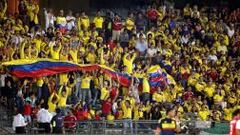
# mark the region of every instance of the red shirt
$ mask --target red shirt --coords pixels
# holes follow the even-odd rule
[[[115,20],[113,22],[113,30],[118,31],[120,31],[122,29],[122,25],[121,21]]]
[[[102,113],[107,115],[108,114],[111,112],[112,106],[111,102],[105,101],[103,101],[102,108]]]
[[[147,11],[147,15],[150,20],[156,20],[158,15],[157,11],[155,10],[157,9],[151,9]]]
[[[237,128],[236,130],[237,121],[239,121],[240,119],[240,117],[234,117],[232,121],[230,123],[230,130],[229,135],[236,135],[236,132]]]
[[[80,110],[76,110],[78,111],[75,111],[74,115],[75,115],[77,120],[80,121],[84,120],[84,113],[83,115],[84,111]]]
[[[190,92],[188,91],[184,93],[183,96],[184,100],[188,100],[192,98],[193,96],[193,92]]]
[[[71,116],[65,116],[64,121],[64,127],[67,128],[75,128],[76,126],[76,122],[77,120],[75,116],[73,115]]]
[[[113,87],[110,93],[110,96],[112,100],[116,98],[118,89],[115,87]]]
[[[100,121],[101,119],[102,118],[98,115],[95,115],[95,119],[96,121]]]
[[[28,105],[24,105],[23,114],[26,115],[31,115],[32,111],[31,105],[29,103]]]
[[[109,41],[108,45],[111,51],[116,47],[116,45],[113,41]]]

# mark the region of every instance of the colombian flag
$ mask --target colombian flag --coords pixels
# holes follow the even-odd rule
[[[110,68],[104,65],[94,64],[77,64],[72,62],[49,59],[36,59],[32,60],[26,59],[22,59],[20,60],[16,60],[3,63],[2,65],[4,65],[9,73],[19,78],[36,78],[45,76],[49,76],[61,73],[69,72],[74,71],[88,71],[86,72],[102,71],[102,73],[107,75],[111,77],[113,79],[118,81],[122,86],[129,87],[131,84],[131,80],[134,79],[131,75],[125,73],[117,72]],[[161,66],[153,66],[147,71],[149,76],[149,83],[152,88],[160,87],[165,84],[167,74],[159,67]],[[139,82],[142,83],[142,78],[135,78],[141,81]]]

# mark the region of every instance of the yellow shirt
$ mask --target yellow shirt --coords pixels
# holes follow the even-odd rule
[[[197,85],[196,83],[195,87],[198,92],[202,92],[204,89],[206,85],[206,83],[204,82],[197,82]]]
[[[8,8],[7,2],[4,3],[4,8],[3,9],[0,13],[0,20],[4,20],[6,11],[7,11],[7,6]]]
[[[66,73],[61,73],[63,74],[59,74],[59,79],[60,79],[59,83],[60,85],[67,84],[68,80],[68,74]]]
[[[155,92],[153,95],[153,97],[152,97],[154,101],[158,102],[159,103],[163,101],[163,95],[160,93]]]
[[[88,29],[90,25],[89,19],[86,15],[85,17],[81,17],[80,21],[81,19],[81,25],[86,29]]]
[[[38,18],[39,6],[36,4],[32,4],[26,3],[27,7],[27,13],[30,18],[30,21],[34,21],[35,24],[38,24]]]
[[[211,86],[207,86],[206,88],[205,86],[204,92],[206,92],[207,96],[211,98],[211,96],[212,98],[215,91],[213,87]]]
[[[111,114],[108,114],[110,115],[107,115],[107,119],[108,121],[112,121],[116,118]]]
[[[125,23],[127,30],[131,30],[130,31],[133,29],[135,24],[133,19],[129,18],[127,18]]]
[[[51,95],[48,100],[48,104],[49,108],[48,110],[51,114],[51,112],[55,112],[57,105],[52,102],[52,101],[54,94],[51,94]],[[59,100],[59,96],[57,95],[55,95],[57,99],[57,102]]]
[[[150,93],[150,86],[147,78],[143,78],[143,93]]]
[[[82,80],[81,84],[81,88],[84,89],[90,89],[90,84],[91,78],[89,77],[84,77]]]
[[[36,48],[38,51],[39,53],[41,50],[42,41],[38,39],[34,39],[33,42],[34,43],[36,44]]]
[[[58,103],[58,107],[63,108],[65,108],[66,107],[67,99],[68,96],[67,95],[69,95],[70,89],[69,87],[66,87],[66,92],[66,96],[62,96],[62,92],[63,86],[61,86],[59,91],[58,94],[59,98]]]
[[[135,53],[131,59],[127,59],[127,56],[130,54],[125,54],[123,58],[123,63],[125,67],[126,65],[127,71],[127,73],[130,74],[132,73],[133,67],[133,62],[135,59],[136,55]]]
[[[74,63],[77,63],[78,62],[77,53],[78,55],[78,50],[70,50],[69,53],[71,56]]]
[[[198,114],[200,119],[204,121],[206,121],[207,120],[209,115],[210,115],[209,111],[205,110],[207,111],[199,111],[199,113]]]
[[[232,119],[232,115],[233,109],[229,108],[224,108],[224,120],[231,121]]]
[[[66,17],[64,17],[58,16],[56,19],[56,24],[61,25],[59,24],[63,25],[66,25],[67,23]]]
[[[93,23],[94,23],[96,28],[102,29],[104,20],[103,17],[96,17],[98,16],[94,17]]]
[[[86,55],[86,60],[91,64],[95,64],[96,59],[96,55],[92,53],[88,53],[87,57]]]
[[[100,99],[103,100],[107,100],[107,99],[109,96],[109,92],[105,87],[101,89],[101,94]]]
[[[124,101],[122,103],[123,114],[123,118],[128,119],[132,119],[132,108],[130,107],[127,108]]]
[[[53,45],[51,45],[50,50],[50,52],[52,59],[59,60],[60,59],[60,55],[61,45],[59,46],[57,50],[55,50],[53,49]]]
[[[221,96],[218,94],[217,93],[214,97],[214,102],[219,102],[223,101],[223,96]]]
[[[37,86],[39,87],[43,87],[41,86],[45,83],[44,82],[42,78],[38,78],[37,81]]]

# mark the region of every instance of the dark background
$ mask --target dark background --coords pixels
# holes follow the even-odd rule
[[[40,3],[41,7],[48,7],[52,8],[56,10],[63,9],[65,10],[70,9],[73,11],[81,11],[83,10],[89,12],[93,10],[104,8],[125,8],[130,9],[136,7],[143,7],[147,4],[150,4],[157,1],[157,3],[161,4],[163,0],[40,0]],[[175,7],[179,8],[183,8],[184,7],[186,3],[195,4],[199,6],[205,6],[203,5],[212,6],[227,6],[231,9],[234,9],[240,7],[240,0],[166,0],[169,1],[174,1],[175,3]]]

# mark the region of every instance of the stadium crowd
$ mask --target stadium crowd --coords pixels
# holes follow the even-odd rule
[[[119,72],[126,73],[135,77],[143,78],[141,85],[138,80],[132,80],[131,87],[123,87],[116,81],[98,71],[99,72],[73,72],[38,78],[28,78],[20,79],[8,74],[2,65],[1,70],[1,78],[0,82],[1,92],[1,103],[5,105],[19,113],[18,117],[24,116],[24,124],[29,124],[36,118],[40,126],[45,127],[47,123],[51,123],[54,132],[59,132],[60,128],[75,128],[77,123],[68,123],[57,125],[63,121],[105,120],[158,120],[166,115],[167,105],[170,103],[175,105],[177,120],[188,120],[186,113],[195,114],[198,120],[228,121],[232,120],[232,113],[236,108],[240,108],[240,49],[239,8],[232,12],[227,8],[217,8],[199,7],[195,5],[186,5],[182,10],[155,4],[148,7],[145,11],[130,11],[127,17],[99,10],[94,17],[90,17],[84,12],[74,14],[71,10],[67,11],[61,10],[56,14],[52,9],[44,9],[45,21],[39,19],[39,5],[32,0],[21,0],[18,8],[20,12],[11,16],[6,14],[7,5],[6,1],[1,3],[0,22],[0,63],[12,60],[46,58],[57,60],[65,60],[80,64],[102,64]],[[148,81],[148,69],[159,64],[163,71],[167,72],[168,83],[155,89],[151,88]],[[14,120],[16,126],[20,123]],[[45,130],[50,133],[50,128]]]

